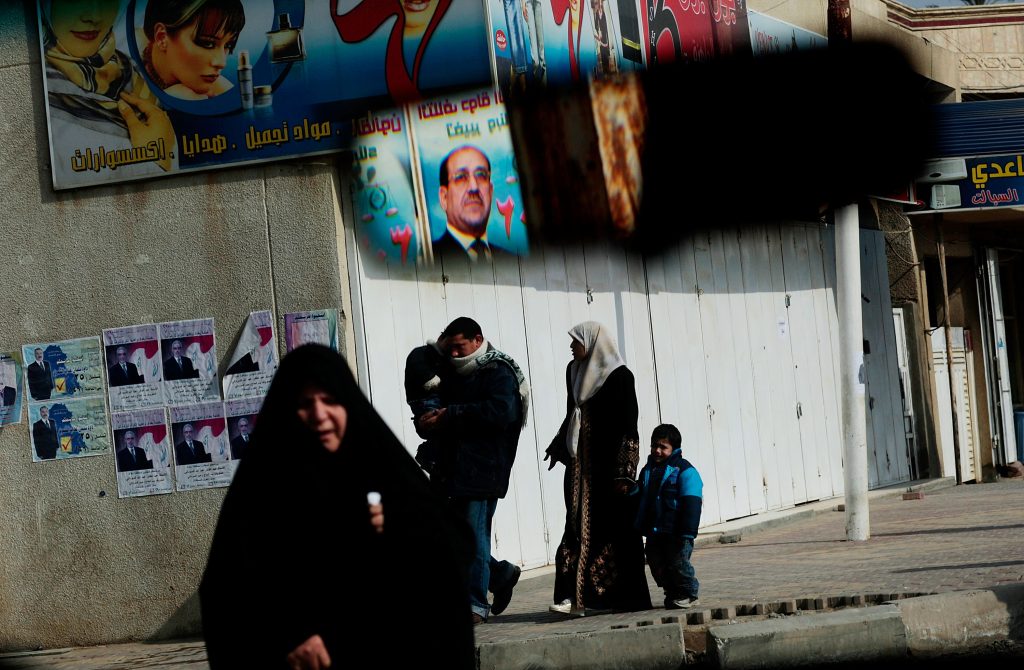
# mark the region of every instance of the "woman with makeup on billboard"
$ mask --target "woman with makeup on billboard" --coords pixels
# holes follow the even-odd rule
[[[143,61],[150,80],[168,94],[185,100],[200,100],[215,97],[233,88],[233,84],[221,74],[233,52],[240,33],[245,24],[245,14],[240,0],[150,0],[146,6],[143,29],[148,42],[143,51]]]

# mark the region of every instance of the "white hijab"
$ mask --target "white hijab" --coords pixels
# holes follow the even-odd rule
[[[571,414],[566,435],[568,449],[571,456],[575,458],[578,444],[581,419],[580,406],[596,395],[612,372],[625,364],[611,337],[599,323],[592,321],[586,321],[573,327],[569,332],[572,339],[583,345],[585,352],[583,359],[573,361],[570,365],[570,377],[575,405]]]

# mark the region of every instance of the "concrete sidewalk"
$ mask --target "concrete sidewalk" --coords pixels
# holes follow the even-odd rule
[[[706,529],[692,558],[702,586],[699,606],[687,612],[663,610],[574,618],[548,613],[554,578],[551,567],[525,572],[508,610],[476,628],[480,667],[504,670],[553,667],[646,668],[679,667],[686,647],[688,659],[727,668],[778,667],[792,663],[794,649],[817,655],[816,660],[866,661],[874,651],[897,656],[952,653],[1008,636],[1024,639],[1024,480],[952,487],[947,479],[913,486],[925,493],[923,499],[902,500],[908,485],[871,493],[871,540],[860,543],[845,542],[845,514],[835,510],[841,499],[806,505],[787,512],[762,515]],[[58,650],[0,658],[4,668],[206,668],[201,641],[189,641]],[[660,604],[663,593],[651,582],[652,601]]]

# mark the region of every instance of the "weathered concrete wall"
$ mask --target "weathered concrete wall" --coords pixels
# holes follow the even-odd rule
[[[0,4],[0,227],[5,272],[0,291],[0,351],[16,351],[22,343],[97,335],[106,327],[214,316],[222,365],[250,310],[274,309],[280,329],[285,311],[342,306],[348,289],[338,263],[343,239],[337,205],[338,186],[334,161],[301,162],[169,178],[136,184],[56,193],[52,189],[34,2]],[[199,630],[195,591],[225,489],[118,500],[113,455],[32,464],[28,427],[25,422],[0,429],[0,651],[176,636]]]

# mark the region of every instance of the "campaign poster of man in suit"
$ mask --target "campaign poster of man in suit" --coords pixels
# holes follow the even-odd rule
[[[165,381],[173,381],[185,379],[195,379],[199,378],[199,371],[195,368],[191,359],[185,354],[184,345],[180,339],[176,339],[171,342],[170,347],[171,355],[163,361],[163,375]]]
[[[0,426],[19,423],[21,419],[21,388],[17,361],[9,355],[0,354]]]
[[[235,423],[235,428],[236,436],[231,440],[230,447],[232,460],[238,460],[244,455],[248,448],[250,441],[250,433],[254,422],[248,417],[243,416],[237,419]]]
[[[422,211],[427,215],[431,235],[428,247],[435,263],[441,260],[463,263],[465,259],[476,263],[486,262],[529,252],[523,202],[505,107],[499,91],[492,89],[480,89],[459,95],[422,101],[416,105],[411,121],[418,149],[416,163],[422,182]]]
[[[139,446],[136,432],[132,430],[126,430],[121,437],[122,448],[117,451],[117,468],[119,472],[126,472],[140,470],[149,470],[153,468],[153,462],[148,458],[144,449]]]
[[[439,203],[446,216],[446,228],[442,236],[432,242],[435,253],[447,254],[460,253],[467,254],[471,260],[487,260],[500,250],[489,243],[487,236],[494,192],[491,176],[491,163],[486,154],[479,148],[471,145],[464,145],[449,152],[441,161],[439,172]]]
[[[204,443],[195,438],[195,430],[192,423],[186,423],[182,428],[181,432],[182,440],[175,445],[175,461],[177,466],[181,466],[202,463],[208,463],[212,462],[212,456],[206,452]]]
[[[144,384],[145,380],[144,375],[140,374],[136,365],[129,360],[129,353],[127,347],[123,346],[117,346],[115,352],[116,362],[108,368],[108,382],[110,387],[117,387],[131,385]]]
[[[49,408],[44,405],[38,408],[39,419],[32,425],[32,440],[37,461],[55,460],[58,447],[58,436],[56,423],[49,416]]]
[[[34,359],[26,368],[29,388],[29,392],[33,400],[40,401],[50,399],[54,386],[50,364],[44,360],[44,353],[42,348],[38,347],[34,349]]]

